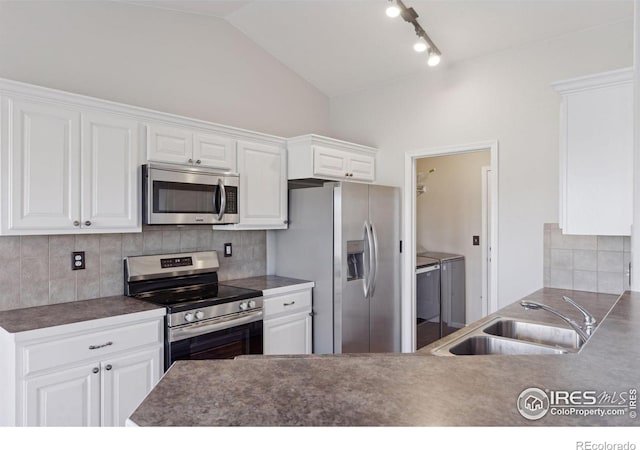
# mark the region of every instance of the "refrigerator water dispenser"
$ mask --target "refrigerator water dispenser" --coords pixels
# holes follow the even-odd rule
[[[347,281],[351,281],[358,280],[363,278],[364,270],[363,256],[364,256],[364,240],[357,240],[355,241],[347,241],[347,267],[348,265]]]

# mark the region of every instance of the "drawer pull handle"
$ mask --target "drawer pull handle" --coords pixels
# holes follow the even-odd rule
[[[99,349],[105,347],[113,345],[113,342],[110,341],[104,344],[98,345],[93,345],[89,346],[89,350]]]
[[[283,306],[290,306],[295,304],[295,301],[291,301],[293,302],[285,303],[284,302]]]

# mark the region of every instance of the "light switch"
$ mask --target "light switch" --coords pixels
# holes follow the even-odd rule
[[[227,257],[231,257],[232,255],[232,243],[225,243],[224,246],[224,256]]]
[[[480,244],[480,240],[479,236],[473,236],[473,246],[479,246]]]

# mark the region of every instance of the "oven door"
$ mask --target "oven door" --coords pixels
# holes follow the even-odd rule
[[[238,204],[238,191],[239,177],[231,175],[223,175],[202,169],[194,169],[155,164],[143,165],[143,191],[145,224],[210,224],[239,223]]]
[[[224,359],[231,359],[240,355],[263,353],[263,324],[261,311],[254,311],[234,319],[228,320],[215,319],[169,329],[166,356],[166,370],[175,360]]]

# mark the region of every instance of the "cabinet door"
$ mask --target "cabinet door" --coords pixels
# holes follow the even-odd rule
[[[561,165],[563,184],[563,232],[570,234],[609,235],[630,235],[632,218],[633,164],[633,87],[631,82],[567,95],[564,104],[566,144]]]
[[[122,231],[140,231],[139,221],[140,209],[138,154],[138,122],[105,113],[84,113],[82,121],[83,130],[81,195],[82,201],[81,227],[93,229],[116,229]]]
[[[240,225],[247,225],[286,228],[287,218],[287,186],[286,163],[286,150],[280,147],[246,142],[238,142],[238,166],[240,177],[239,193],[240,197]]]
[[[124,356],[104,360],[101,366],[103,376],[102,389],[102,426],[124,426],[125,420],[129,417],[155,385],[158,381],[162,371],[163,347],[160,346]]]
[[[349,172],[347,162],[348,162],[346,153],[341,151],[317,146],[313,146],[313,153],[314,175],[325,176],[336,178],[345,178]]]
[[[100,375],[99,364],[96,363],[59,371],[54,373],[33,378],[25,382],[25,388],[26,398],[24,416],[24,425],[31,426],[100,426]]]
[[[374,181],[375,177],[375,162],[374,158],[366,156],[350,156],[348,160],[348,170],[351,179],[363,181]]]
[[[312,331],[311,326],[312,322],[309,313],[301,313],[286,316],[276,319],[266,320],[263,325],[264,339],[264,347],[263,351],[265,355],[304,354],[311,354],[311,335]]]
[[[211,134],[197,133],[194,137],[194,144],[193,159],[198,166],[210,167],[219,169],[225,172],[236,172],[236,142],[232,139]]]
[[[147,159],[150,161],[183,164],[191,164],[193,160],[193,132],[189,130],[173,127],[168,127],[151,124],[147,126]]]
[[[8,191],[2,200],[7,203],[5,213],[8,213],[5,232],[30,230],[34,232],[43,231],[69,230],[74,228],[73,221],[78,221],[80,204],[79,191],[80,153],[80,113],[58,106],[18,99],[6,99],[7,104],[3,109],[8,112],[2,121],[2,133],[7,136],[7,153],[2,159],[8,163],[2,175],[8,178]]]

